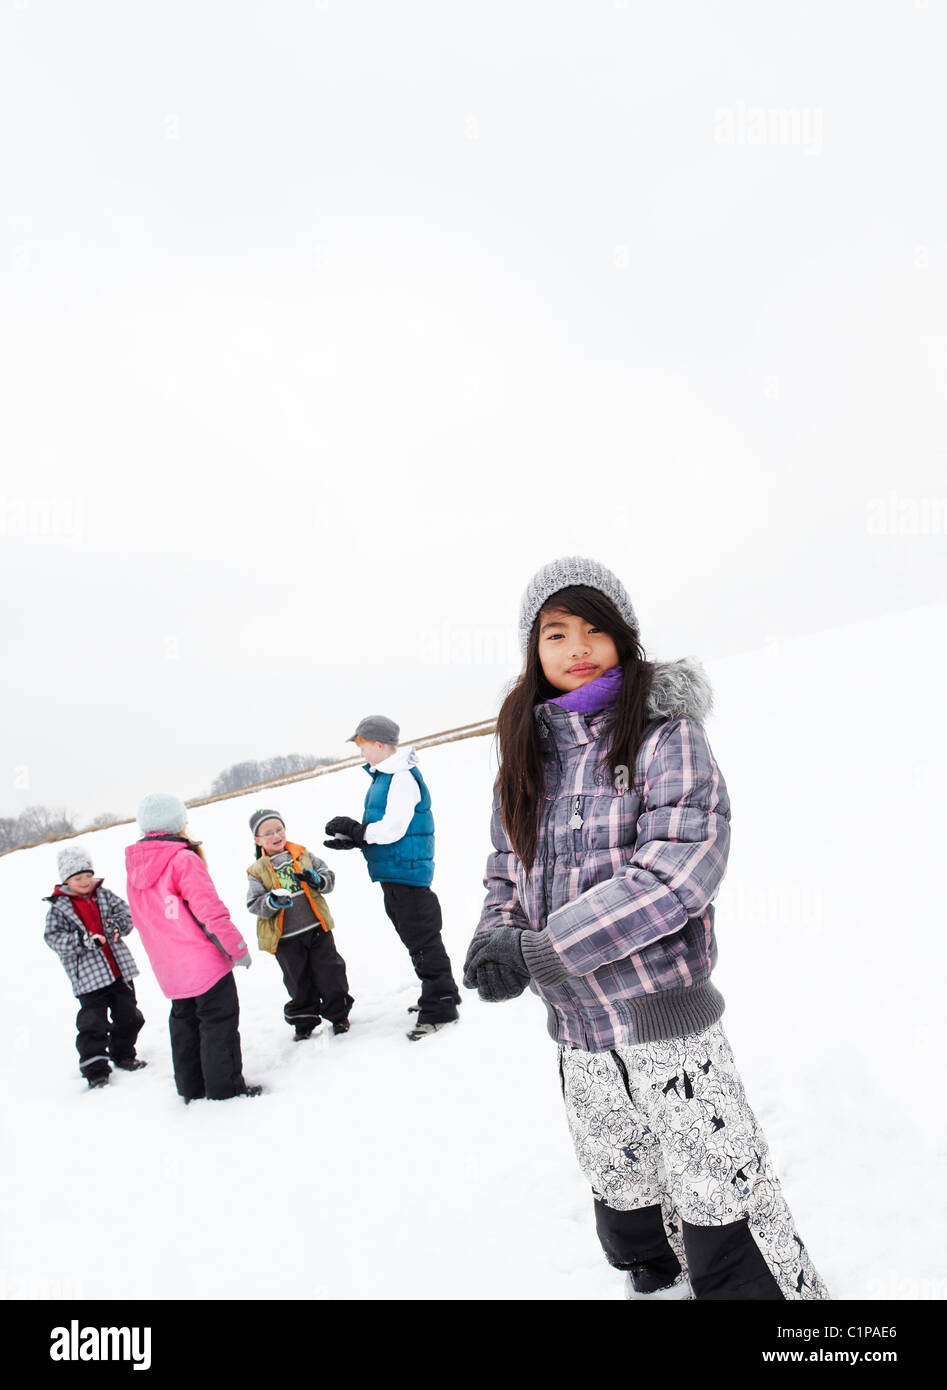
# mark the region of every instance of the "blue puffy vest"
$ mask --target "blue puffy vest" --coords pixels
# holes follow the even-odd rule
[[[419,785],[421,796],[405,834],[398,840],[389,844],[362,844],[371,880],[378,882],[391,882],[421,886],[431,886],[434,868],[434,827],[430,794],[418,769],[412,766],[409,770]],[[390,784],[394,774],[368,769],[372,782],[366,796],[362,821],[367,824],[381,820],[385,812]]]

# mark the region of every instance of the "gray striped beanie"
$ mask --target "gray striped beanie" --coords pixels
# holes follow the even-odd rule
[[[596,561],[584,557],[568,556],[552,561],[539,570],[529,582],[521,600],[519,626],[521,649],[526,651],[533,622],[549,597],[566,587],[584,585],[598,590],[609,599],[631,628],[638,632],[638,622],[628,594],[623,585],[611,571]]]
[[[269,819],[274,819],[280,821],[285,831],[285,821],[279,812],[273,809],[266,808],[262,808],[254,811],[249,820],[250,830],[255,839],[258,834],[259,827]]]

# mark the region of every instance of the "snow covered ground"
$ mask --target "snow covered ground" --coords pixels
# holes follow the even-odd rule
[[[255,949],[252,970],[238,974],[246,1078],[267,1088],[260,1100],[182,1105],[172,1086],[165,1002],[134,934],[147,1071],[115,1074],[107,1090],[89,1092],[76,1071],[73,999],[62,967],[42,941],[46,895],[56,879],[54,845],[0,858],[7,941],[1,982],[4,1035],[0,1290],[5,1298],[620,1299],[622,1279],[604,1264],[594,1232],[590,1196],[572,1156],[543,1007],[532,995],[495,1007],[466,992],[459,1024],[415,1046],[404,1038],[418,984],[358,854],[331,856],[339,878],[331,904],[355,1002],[350,1035],[295,1044],[280,1014],[285,994],[276,961]],[[940,986],[945,974],[943,911],[935,885],[945,826],[944,604],[772,646],[708,666],[718,706],[708,732],[733,798],[733,856],[718,902],[719,984],[728,1002],[724,1021],[800,1230],[835,1298],[901,1299],[945,1298],[942,1075]],[[492,739],[431,748],[421,756],[437,819],[437,874],[448,948],[458,971],[480,907],[492,778]],[[202,840],[218,891],[256,944],[243,903],[254,794],[193,811],[191,832]],[[332,814],[359,814],[367,778],[357,768],[270,793],[293,838],[320,847],[322,825]],[[124,895],[123,848],[137,832],[131,825],[84,836],[109,887]]]

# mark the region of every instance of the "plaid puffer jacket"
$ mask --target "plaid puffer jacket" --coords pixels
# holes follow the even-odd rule
[[[98,943],[93,941],[80,917],[71,904],[71,895],[59,890],[44,900],[50,903],[44,934],[45,943],[59,956],[76,996],[110,985],[115,978]],[[123,939],[134,927],[127,903],[119,896],[103,886],[100,879],[93,890],[105,934],[117,966],[126,982],[139,975],[138,967]],[[113,940],[113,932],[118,929],[119,939]]]
[[[550,1032],[557,1042],[594,1052],[701,1031],[718,1021],[724,1001],[709,979],[716,960],[713,901],[725,873],[730,839],[728,793],[701,722],[712,709],[712,691],[699,663],[684,660],[655,664],[647,727],[632,770],[616,785],[606,760],[603,730],[608,711],[580,714],[549,702],[536,707],[546,777],[546,805],[535,861],[528,879],[505,834],[495,793],[491,829],[494,851],[489,857],[484,882],[487,892],[477,932],[508,925],[543,933],[544,951],[555,953],[563,978],[555,985],[530,985],[547,1003]]]

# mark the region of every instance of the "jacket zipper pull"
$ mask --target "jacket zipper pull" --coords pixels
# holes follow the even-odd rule
[[[580,813],[580,797],[576,795],[573,814],[569,822],[569,828],[576,830],[580,829],[585,824]]]
[[[549,735],[549,730],[547,725],[541,715],[538,718],[538,724],[540,737],[546,739]]]

